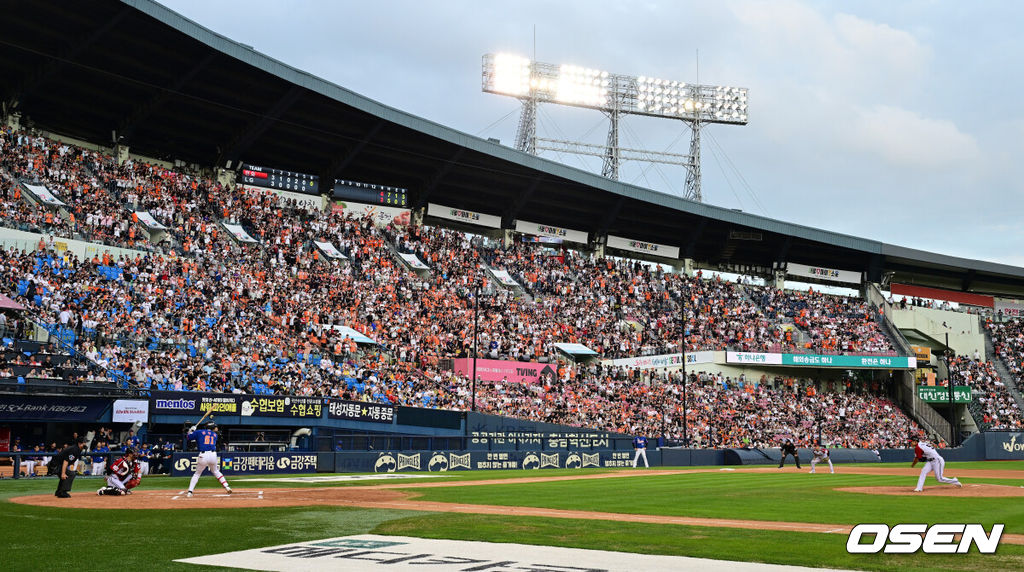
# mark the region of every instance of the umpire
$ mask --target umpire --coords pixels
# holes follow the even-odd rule
[[[781,448],[781,452],[782,456],[780,460],[779,468],[783,468],[786,457],[792,455],[796,464],[796,468],[800,470],[800,463],[796,447],[791,439],[787,439]]]
[[[74,469],[74,465],[79,459],[82,453],[82,445],[85,441],[85,436],[78,436],[73,444],[63,449],[56,455],[54,460],[55,464],[58,468],[57,474],[59,478],[58,486],[54,495],[59,498],[70,498],[70,492],[76,473]]]

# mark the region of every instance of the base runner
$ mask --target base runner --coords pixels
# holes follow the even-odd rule
[[[210,420],[205,424],[204,429],[197,430],[195,425],[191,426],[186,440],[196,442],[199,452],[195,472],[191,479],[187,493],[187,497],[193,497],[194,489],[201,475],[207,468],[225,489],[229,495],[233,492],[219,469],[219,459],[216,452],[218,436],[214,430],[217,426]]]
[[[962,488],[962,485],[957,478],[948,478],[943,475],[944,469],[945,461],[933,447],[926,440],[918,440],[916,436],[912,436],[911,440],[916,442],[915,451],[915,458],[911,465],[912,469],[919,461],[924,461],[924,465],[920,474],[918,482],[914,492],[921,492],[928,473],[933,471],[935,477],[940,483],[951,484]]]

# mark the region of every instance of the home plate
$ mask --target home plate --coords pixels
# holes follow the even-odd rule
[[[176,560],[183,563],[269,571],[296,572],[337,570],[341,569],[411,571],[520,570],[571,570],[577,572],[611,572],[705,570],[772,571],[821,570],[810,568],[673,556],[666,556],[531,545],[428,539],[409,537],[371,535],[367,534],[304,542]]]

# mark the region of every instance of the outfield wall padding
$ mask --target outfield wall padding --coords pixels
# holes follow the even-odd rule
[[[782,457],[780,448],[748,449],[734,449],[725,450],[724,465],[763,465],[778,464]],[[868,463],[879,462],[883,459],[873,451],[865,449],[849,449],[837,448],[828,450],[833,463]],[[797,451],[801,465],[809,465],[813,457],[812,449],[800,447]],[[786,460],[787,465],[793,465],[793,460],[790,455]]]

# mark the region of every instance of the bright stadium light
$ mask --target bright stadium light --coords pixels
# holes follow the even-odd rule
[[[700,201],[700,132],[702,125],[707,123],[742,125],[748,122],[748,89],[739,87],[701,85],[646,76],[628,76],[569,64],[559,65],[534,61],[520,55],[504,54],[484,54],[482,66],[482,91],[515,97],[524,104],[516,137],[516,148],[535,155],[539,149],[599,156],[605,160],[601,175],[617,180],[619,161],[637,159],[625,151],[635,151],[648,157],[659,156],[651,161],[684,165],[689,169],[684,196]],[[589,145],[568,141],[540,139],[535,135],[538,103],[550,103],[595,109],[608,115],[610,122],[608,141],[603,151],[597,152]],[[618,121],[622,114],[674,119],[686,122],[693,132],[689,156],[628,150],[618,148]]]

